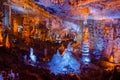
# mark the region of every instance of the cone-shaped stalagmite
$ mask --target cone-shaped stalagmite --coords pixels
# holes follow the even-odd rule
[[[89,38],[88,27],[86,27],[85,30],[83,39],[82,50],[82,58],[81,59],[84,64],[88,64],[90,62],[89,53]]]
[[[3,40],[2,31],[2,27],[0,25],[0,47],[3,46]]]
[[[5,42],[6,48],[10,48],[9,36],[7,34],[6,40],[6,44]]]

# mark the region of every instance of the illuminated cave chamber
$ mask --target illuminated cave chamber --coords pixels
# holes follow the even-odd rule
[[[102,60],[105,61],[118,64],[120,63],[120,5],[119,7],[120,1],[118,0],[113,1],[111,0],[102,1],[100,0],[9,0],[12,2],[6,2],[0,13],[0,47],[4,47],[4,46],[8,49],[17,48],[28,51],[24,54],[21,53],[26,63],[34,66],[34,65],[38,66],[39,64],[40,68],[45,62],[45,64],[44,68],[49,69],[52,73],[57,74],[75,73],[74,74],[80,73],[80,69],[82,65],[91,65],[88,63],[93,63],[96,61]]]

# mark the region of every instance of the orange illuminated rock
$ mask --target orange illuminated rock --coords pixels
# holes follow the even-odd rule
[[[110,62],[114,62],[114,57],[112,56],[110,56],[109,60]]]
[[[59,47],[60,52],[61,51],[64,51],[65,48],[63,44]]]
[[[107,36],[109,34],[110,30],[110,28],[109,27],[105,27],[105,36]]]
[[[9,36],[7,35],[6,39],[6,43],[5,44],[6,48],[10,48]]]
[[[13,25],[14,23],[13,30],[14,34],[16,35],[18,32],[18,25],[16,20],[13,20]]]
[[[3,45],[3,39],[2,32],[2,28],[0,26],[0,47],[4,46]]]
[[[87,7],[85,8],[78,8],[78,11],[82,13],[89,14],[90,12],[89,8]]]
[[[85,30],[84,36],[83,40],[86,41],[87,41],[89,37],[88,30],[88,26]]]
[[[79,8],[72,10],[72,14],[75,15],[83,16],[86,21],[86,17],[90,14],[90,9],[87,7],[83,8]]]

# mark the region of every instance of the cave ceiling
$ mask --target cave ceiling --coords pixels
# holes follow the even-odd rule
[[[43,8],[49,12],[49,13],[65,18],[80,19],[87,19],[85,18],[90,19],[88,18],[92,19],[90,18],[94,19],[92,18],[97,19],[112,18],[120,18],[120,0],[32,0],[37,4],[42,8]]]

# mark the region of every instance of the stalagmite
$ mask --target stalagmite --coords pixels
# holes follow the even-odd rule
[[[32,53],[34,53],[33,50],[33,48],[30,48],[30,56],[29,56],[31,60],[35,63],[36,61],[36,56]]]
[[[82,58],[81,59],[84,64],[87,64],[91,61],[89,55],[90,55],[89,52],[89,36],[88,27],[86,27],[85,30],[83,39],[82,50]]]
[[[70,43],[69,42],[68,46],[64,51],[64,55],[61,56],[59,50],[57,50],[56,54],[53,55],[55,56],[53,56],[51,61],[48,63],[50,67],[48,68],[50,69],[52,73],[57,74],[61,74],[72,73],[76,74],[80,73],[80,66],[79,62],[75,59],[71,52],[72,52],[72,47],[70,45],[72,44]]]
[[[3,45],[3,40],[2,31],[2,27],[0,25],[0,47],[4,46]]]
[[[13,32],[16,36],[18,33],[18,25],[16,20],[14,18],[13,23]]]
[[[114,42],[114,63],[119,63],[120,61],[120,38],[119,37],[115,39]]]
[[[6,44],[5,42],[6,48],[10,48],[9,36],[7,34],[6,40]]]

